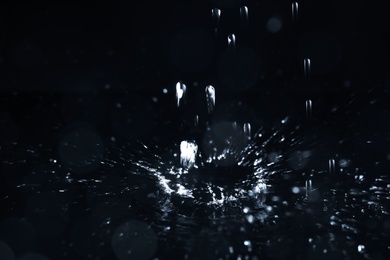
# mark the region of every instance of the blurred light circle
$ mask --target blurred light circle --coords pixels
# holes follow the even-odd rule
[[[200,72],[208,68],[213,60],[214,56],[214,45],[212,40],[210,36],[204,31],[200,29],[196,28],[187,28],[177,33],[172,40],[170,47],[170,53],[173,64],[178,66],[176,67],[185,72],[195,73]]]
[[[148,99],[142,96],[135,95],[131,95],[123,99],[118,100],[113,106],[111,110],[111,124],[113,129],[118,135],[127,139],[132,140],[146,137],[148,135],[155,124],[155,118],[156,112],[154,110],[152,102]]]
[[[101,159],[103,155],[103,141],[93,128],[87,125],[83,124],[75,124],[68,127],[64,132],[60,138],[59,143],[59,155],[63,163],[72,170],[78,173],[89,173],[95,170],[99,167]]]
[[[225,87],[226,86],[228,89],[236,91],[241,90],[246,90],[254,86],[257,82],[259,78],[263,71],[262,64],[257,53],[252,49],[248,47],[238,47],[233,50],[228,50],[223,53],[218,62],[217,69],[218,76]]]
[[[2,238],[4,242],[6,242],[13,251],[16,256],[21,255],[34,251],[36,247],[37,241],[36,231],[28,221],[24,219],[12,218],[3,221],[0,225],[0,233]]]
[[[267,159],[269,163],[276,163],[280,160],[281,156],[280,153],[276,152],[271,152],[271,153],[267,155]]]
[[[12,250],[8,245],[8,244],[2,241],[0,241],[0,259],[3,260],[15,260],[15,256]]]
[[[153,257],[157,248],[157,237],[153,230],[146,224],[142,222],[135,220],[131,220],[117,227],[113,235],[112,240],[112,248],[116,257],[120,260],[135,259],[149,259]]]
[[[266,25],[267,30],[271,33],[276,33],[280,31],[283,25],[282,19],[280,17],[274,16],[272,17],[270,17],[267,22]]]
[[[66,201],[57,195],[52,193],[41,193],[34,196],[28,200],[25,211],[25,216],[34,227],[38,234],[45,236],[53,236],[58,234],[64,230],[68,220],[68,213],[66,209]]]
[[[308,164],[310,160],[312,153],[311,151],[302,151],[298,150],[291,153],[288,158],[287,161],[291,168],[295,170],[301,170],[305,168]]]
[[[97,124],[101,122],[102,118],[105,114],[106,105],[103,97],[102,96],[89,93],[80,93],[74,94],[72,91],[72,94],[65,94],[60,103],[61,107],[61,113],[65,121],[71,122],[74,121],[86,121]]]
[[[345,168],[349,166],[350,165],[350,161],[346,159],[340,159],[338,163],[340,167]]]
[[[110,233],[100,232],[105,228],[102,226],[95,226],[90,216],[86,216],[76,221],[72,229],[70,239],[75,251],[80,255],[86,257],[96,259],[100,259],[105,257],[110,254],[110,250],[109,237]]]

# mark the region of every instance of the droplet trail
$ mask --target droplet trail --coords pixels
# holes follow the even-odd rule
[[[181,103],[181,101],[184,97],[186,93],[186,85],[180,82],[177,82],[176,87],[176,99],[177,107],[179,107]]]
[[[336,170],[335,160],[333,159],[329,159],[328,164],[329,169],[329,173],[330,175],[334,175]]]
[[[311,67],[311,60],[309,58],[305,58],[304,61],[304,74],[305,78],[309,78],[310,77]]]
[[[228,48],[230,49],[234,49],[236,45],[236,39],[235,34],[229,34],[228,37]]]
[[[199,117],[197,114],[194,119],[194,126],[196,129],[199,125]]]
[[[241,23],[243,26],[247,26],[249,21],[248,12],[248,8],[247,6],[244,6],[240,7],[240,13]]]
[[[299,8],[298,2],[293,2],[292,5],[292,18],[293,22],[297,22],[298,18],[298,6]]]
[[[310,194],[312,191],[312,180],[306,180],[305,184],[306,194],[306,198],[309,199],[310,195]]]
[[[245,123],[243,126],[243,128],[245,139],[246,140],[248,141],[251,140],[251,124],[249,123]]]
[[[214,110],[215,104],[215,88],[213,86],[209,85],[205,88],[208,111],[210,113]]]
[[[312,100],[306,100],[306,118],[308,119],[312,119],[312,106],[313,108]]]
[[[217,8],[213,8],[212,11],[212,16],[214,21],[215,27],[219,27],[221,12],[221,10]]]

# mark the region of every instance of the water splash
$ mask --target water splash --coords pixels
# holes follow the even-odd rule
[[[198,150],[198,145],[193,141],[182,141],[180,145],[180,150],[181,154],[180,155],[180,161],[181,165],[187,168],[191,168],[195,165],[196,157]]]

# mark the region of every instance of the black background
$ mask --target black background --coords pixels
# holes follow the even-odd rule
[[[329,139],[343,142],[342,155],[348,155],[355,165],[365,167],[372,177],[387,174],[390,137],[390,69],[389,17],[385,1],[299,1],[299,21],[291,21],[291,1],[205,1],[173,1],[128,1],[41,3],[37,2],[5,1],[0,2],[0,139],[1,211],[5,212],[1,219],[18,216],[23,217],[26,198],[12,184],[25,177],[33,166],[23,160],[29,156],[29,149],[40,151],[33,156],[35,161],[41,163],[60,157],[59,142],[67,132],[83,124],[99,135],[103,144],[108,146],[116,136],[115,142],[152,141],[163,147],[194,136],[191,125],[196,114],[208,119],[204,87],[210,84],[216,88],[217,106],[212,120],[216,121],[226,119],[243,123],[250,121],[254,129],[262,127],[275,130],[286,116],[300,123],[305,121],[305,100],[313,100],[314,128]],[[180,109],[176,108],[175,85],[180,80],[188,86],[186,102]],[[237,56],[230,56],[226,46],[228,33],[235,33],[237,40]],[[276,34],[267,30],[267,21],[275,15],[282,21],[282,27]],[[222,12],[218,34],[214,33],[214,22],[210,11],[215,7],[220,7]],[[249,8],[249,23],[243,27],[238,8],[244,4]],[[312,59],[312,72],[309,78],[304,78],[303,59],[308,56]],[[231,71],[223,66],[229,62],[241,64],[243,68]],[[90,171],[90,178],[98,177],[99,171]]]

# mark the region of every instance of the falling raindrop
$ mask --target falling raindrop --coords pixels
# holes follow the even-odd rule
[[[292,2],[292,16],[293,22],[297,22],[298,18],[298,2],[294,2],[293,4]]]
[[[304,74],[305,78],[309,78],[311,69],[311,62],[309,58],[305,58],[304,61]]]
[[[305,184],[306,194],[306,199],[309,199],[310,195],[310,194],[312,191],[312,180],[308,179],[310,180],[306,180]]]
[[[215,27],[219,27],[220,18],[221,14],[221,10],[218,8],[213,8],[212,11],[212,15],[215,25]]]
[[[248,15],[248,7],[246,6],[242,6],[241,8],[240,6],[240,11],[241,23],[244,27],[245,26],[247,25],[249,20]]]
[[[186,93],[186,85],[180,82],[177,82],[176,87],[176,97],[177,107],[179,107],[181,103],[181,101],[184,97]]]
[[[306,118],[308,119],[312,119],[312,100],[306,100]]]
[[[236,39],[235,34],[229,34],[228,37],[228,48],[230,49],[234,49],[236,45]]]
[[[335,166],[336,168],[335,164],[335,160],[333,159],[329,159],[329,163],[328,161],[329,167],[329,173],[330,175],[334,175],[335,173],[335,169],[336,171]]]
[[[243,126],[244,136],[245,134],[245,140],[249,140],[247,141],[251,140],[251,124],[249,123],[245,123]]]
[[[194,124],[195,128],[199,126],[199,117],[197,114],[194,119]]]
[[[215,90],[213,86],[209,85],[205,88],[207,103],[208,111],[210,114],[213,110],[215,106]]]
[[[232,127],[233,131],[235,131],[236,133],[237,129],[237,122],[233,121],[235,122],[232,122]]]

